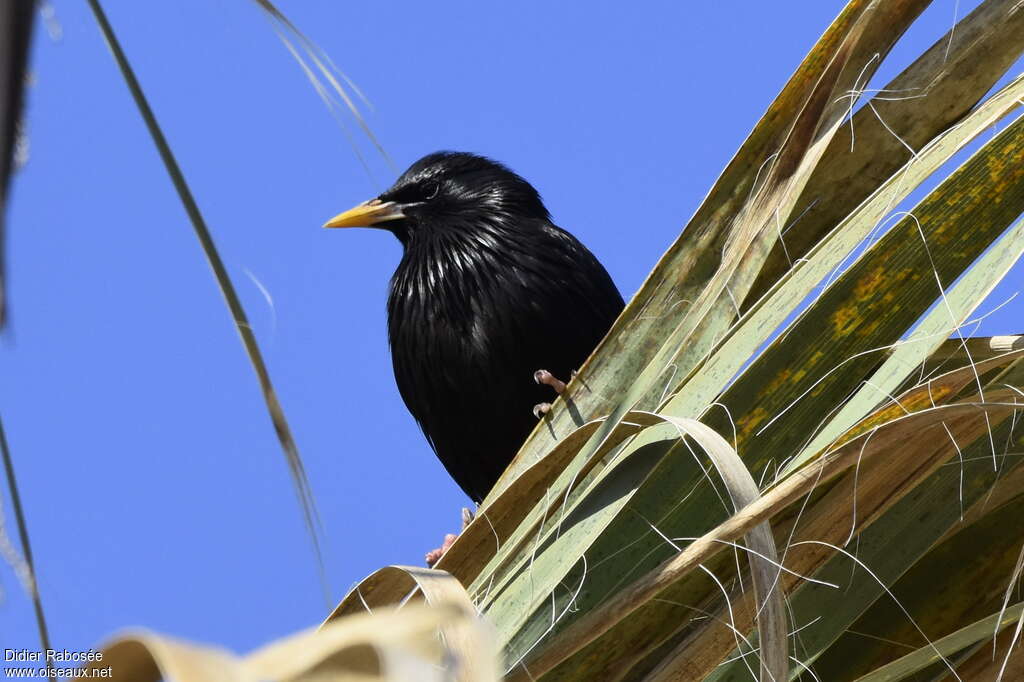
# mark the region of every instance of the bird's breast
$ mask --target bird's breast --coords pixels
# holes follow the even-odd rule
[[[530,278],[522,276],[515,267],[494,259],[452,252],[443,257],[403,264],[393,279],[389,297],[388,312],[389,331],[393,349],[397,342],[416,350],[418,357],[408,359],[420,362],[434,359],[450,361],[458,359],[468,361],[498,341],[514,336],[534,305],[535,296],[530,286]],[[442,352],[445,358],[433,358]]]
[[[621,309],[622,300],[604,269],[574,238],[555,229],[520,232],[505,241],[489,240],[407,249],[392,281],[388,304],[388,327],[396,382],[403,399],[449,471],[474,499],[481,500],[537,421],[530,411],[534,404],[551,399],[550,389],[533,383],[533,372],[543,368],[564,379],[584,361]]]

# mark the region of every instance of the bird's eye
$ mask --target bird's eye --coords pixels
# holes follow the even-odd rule
[[[429,182],[423,186],[423,190],[422,194],[425,200],[430,200],[436,197],[439,192],[440,186],[438,182]]]

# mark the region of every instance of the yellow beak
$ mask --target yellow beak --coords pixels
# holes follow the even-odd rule
[[[325,223],[322,227],[329,228],[360,227],[371,227],[383,222],[404,218],[403,207],[395,202],[383,202],[378,199],[374,199],[362,203],[334,217]]]

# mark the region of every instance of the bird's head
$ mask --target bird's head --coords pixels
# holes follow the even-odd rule
[[[378,196],[336,216],[327,222],[323,227],[375,227],[389,230],[406,245],[420,237],[442,233],[472,233],[480,229],[511,228],[528,224],[535,220],[547,220],[549,215],[536,190],[524,179],[504,166],[487,158],[467,153],[453,152],[437,152],[419,159],[401,175],[393,186]]]

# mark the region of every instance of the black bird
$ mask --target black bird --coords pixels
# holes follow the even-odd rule
[[[587,358],[623,308],[623,299],[603,266],[574,236],[554,225],[537,191],[523,178],[493,160],[467,153],[437,152],[416,161],[385,193],[329,220],[324,227],[380,227],[393,233],[405,250],[391,282],[387,306],[389,338],[395,377],[402,398],[451,476],[476,503],[482,501],[537,422],[530,409],[551,393],[542,383],[561,388],[554,376],[566,378]]]

